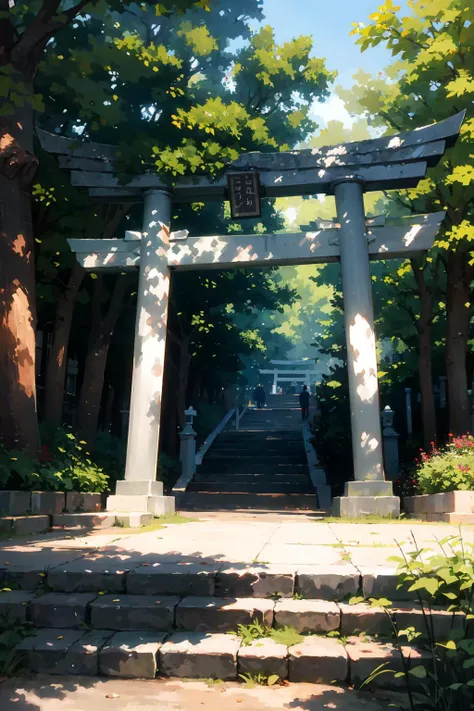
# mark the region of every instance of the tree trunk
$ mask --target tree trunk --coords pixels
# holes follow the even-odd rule
[[[65,382],[67,367],[67,358],[69,339],[76,297],[84,276],[84,269],[77,261],[72,269],[65,292],[59,297],[54,326],[52,347],[48,358],[45,387],[45,420],[57,427],[61,425]]]
[[[436,441],[436,413],[432,382],[432,360],[431,341],[432,331],[431,327],[419,333],[419,352],[418,356],[420,389],[421,397],[421,407],[423,434],[423,446],[426,451],[431,450],[431,443]]]
[[[87,443],[90,449],[92,449],[96,438],[109,345],[118,319],[122,309],[124,295],[127,285],[127,279],[122,276],[117,276],[109,307],[105,316],[101,315],[102,275],[95,278],[92,302],[92,325],[78,410],[77,421],[78,430],[81,436]]]
[[[36,406],[35,355],[36,302],[35,295],[34,246],[29,188],[38,163],[33,155],[33,118],[31,109],[20,109],[15,116],[0,119],[0,350],[0,390],[2,401],[0,412],[0,438],[7,448],[21,449],[33,457],[39,449],[39,437]],[[22,81],[29,81],[21,76]]]
[[[470,316],[470,309],[467,305],[469,301],[470,283],[469,255],[463,251],[449,252],[447,264],[447,324],[446,347],[446,368],[448,395],[449,421],[449,431],[456,435],[460,435],[470,431],[470,415],[466,361]]]
[[[94,346],[90,347],[86,358],[84,376],[79,405],[77,422],[81,438],[86,441],[90,449],[92,449],[95,441],[100,410],[109,343],[101,343]]]
[[[186,400],[187,396],[190,357],[189,352],[190,339],[187,335],[186,337],[182,337],[180,345],[179,368],[179,385],[177,395],[178,421],[181,428],[184,428],[185,418],[184,412],[188,405]]]
[[[423,436],[423,446],[426,451],[431,450],[431,443],[436,441],[436,414],[432,380],[432,329],[434,300],[433,291],[428,288],[425,279],[425,268],[420,268],[416,260],[411,260],[412,268],[419,293],[420,305],[419,319],[417,323],[418,335],[418,357]]]

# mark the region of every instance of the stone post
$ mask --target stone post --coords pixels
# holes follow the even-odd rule
[[[400,472],[399,457],[399,445],[398,447],[399,434],[393,428],[394,411],[387,405],[382,413],[383,437],[383,444],[385,471],[386,476],[388,480],[393,482],[398,477]]]
[[[412,434],[413,430],[412,414],[411,395],[411,388],[407,387],[406,389],[405,387],[406,405],[407,432],[410,436]]]
[[[368,245],[363,197],[363,183],[356,177],[338,180],[334,187],[339,226],[341,266],[344,302],[344,310],[351,417],[352,443],[355,481],[348,481],[345,486],[344,496],[335,498],[333,504],[334,515],[355,517],[373,514],[391,516],[399,515],[400,501],[398,497],[394,497],[392,483],[384,480],[382,439],[380,422],[376,348]]]
[[[163,515],[174,511],[174,497],[163,497],[163,483],[156,481],[157,471],[163,377],[166,337],[169,285],[170,280],[167,257],[169,242],[172,200],[171,192],[163,190],[150,190],[145,193],[143,226],[141,242],[139,283],[138,289],[133,368],[125,479],[117,483],[116,495],[108,498],[107,507],[108,511],[145,512]]]
[[[273,373],[273,378],[272,393],[273,395],[277,394],[278,373],[279,372],[275,369]]]
[[[195,442],[196,433],[192,426],[193,417],[198,413],[191,407],[185,411],[185,426],[180,433],[180,459],[182,467],[182,474],[191,480],[196,471],[196,440]]]

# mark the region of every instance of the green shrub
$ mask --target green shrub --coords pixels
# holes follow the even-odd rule
[[[460,437],[451,437],[445,448],[437,449],[434,445],[430,453],[421,452],[421,461],[418,467],[416,477],[418,481],[418,493],[429,494],[459,490],[474,490],[474,437],[470,435],[464,435]]]
[[[449,536],[439,542],[441,552],[428,557],[426,549],[419,549],[392,560],[399,561],[399,586],[416,594],[420,606],[423,610],[424,633],[411,627],[399,631],[392,619],[392,623],[396,634],[396,646],[402,658],[402,671],[391,670],[382,664],[362,685],[370,684],[379,674],[390,674],[404,679],[407,693],[407,703],[401,706],[414,711],[451,711],[474,708],[474,643],[472,623],[474,616],[474,547],[458,537]],[[453,616],[451,630],[446,638],[438,638],[432,615],[441,603]],[[429,653],[424,663],[416,664],[411,661],[407,642],[426,649]],[[461,626],[454,624],[454,615],[463,614]],[[386,608],[387,614],[392,613]]]
[[[159,454],[158,473],[157,479],[163,483],[166,491],[170,491],[176,483],[181,473],[181,464],[179,460],[163,453]]]
[[[12,450],[8,451],[0,443],[0,488],[27,490],[97,492],[105,492],[109,487],[109,478],[99,466],[92,461],[86,449],[85,442],[77,440],[73,433],[62,428],[47,430],[43,433],[45,443],[38,459],[31,458],[21,452]]]
[[[117,480],[124,479],[126,458],[126,449],[127,445],[126,440],[114,436],[107,432],[101,431],[97,435],[94,447],[92,453],[92,459],[107,475],[110,479],[110,483],[114,484]]]

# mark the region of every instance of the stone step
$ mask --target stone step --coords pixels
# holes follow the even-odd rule
[[[266,447],[277,447],[290,443],[294,443],[300,446],[302,439],[302,434],[301,429],[286,432],[276,431],[270,431],[264,434],[259,430],[252,431],[249,425],[255,424],[251,419],[245,421],[245,428],[237,431],[234,429],[224,431],[216,438],[215,443],[219,443],[223,442],[230,443],[240,443],[244,445],[252,445],[259,441]]]
[[[87,529],[110,528],[116,525],[116,513],[95,512],[93,513],[69,513],[55,514],[52,518],[52,524],[53,528],[75,529]]]
[[[229,475],[250,474],[287,474],[291,475],[296,474],[308,475],[308,470],[307,463],[295,464],[289,464],[283,463],[270,466],[264,463],[253,463],[250,461],[243,463],[237,460],[234,465],[205,459],[202,465],[197,468],[200,473],[205,472]]]
[[[107,529],[119,525],[133,528],[137,528],[151,524],[154,518],[153,514],[141,512],[132,513],[126,512],[122,513],[118,512],[78,512],[76,513],[63,513],[52,516],[52,525],[53,529],[59,529],[74,530]]]
[[[338,565],[276,564],[259,563],[241,564],[190,556],[181,556],[172,551],[168,554],[147,555],[146,562],[121,556],[98,554],[84,555],[77,551],[62,553],[63,562],[47,566],[44,557],[35,556],[30,560],[0,562],[0,618],[2,614],[2,604],[10,604],[9,595],[17,596],[16,605],[28,602],[30,593],[40,594],[43,588],[51,591],[71,594],[80,593],[113,593],[117,594],[180,596],[190,595],[244,598],[248,597],[263,598],[280,595],[284,598],[291,598],[296,593],[306,600],[323,600],[340,602],[354,596],[369,598],[387,598],[402,606],[416,601],[416,593],[409,593],[405,587],[398,589],[398,578],[393,568],[356,568],[350,563]],[[353,607],[352,615],[358,611]]]
[[[194,477],[193,482],[204,482],[223,481],[244,483],[247,482],[252,482],[256,483],[263,482],[302,483],[307,483],[309,479],[307,473],[282,473],[278,471],[270,473],[258,472],[260,473],[225,473],[211,472],[207,473],[200,471]]]
[[[297,455],[301,453],[303,441],[302,439],[296,443],[283,443],[277,446],[271,446],[267,443],[263,443],[256,440],[252,445],[245,442],[218,442],[214,444],[212,451],[238,455],[242,453],[250,455],[257,454],[262,456],[267,454],[280,456]]]
[[[64,675],[109,676],[123,678],[154,678],[158,674],[165,677],[241,680],[240,674],[278,675],[281,680],[327,684],[335,682],[361,683],[380,666],[386,664],[395,671],[402,671],[402,657],[394,646],[356,638],[349,639],[345,645],[337,639],[318,636],[307,636],[298,644],[288,647],[271,639],[260,639],[245,646],[237,636],[222,633],[176,632],[168,635],[162,632],[113,632],[105,630],[84,631],[64,629],[42,629],[36,635],[25,638],[16,648],[24,667],[31,672]],[[429,663],[429,654],[407,647],[404,651],[410,667]],[[373,687],[396,688],[403,685],[404,680],[389,674],[383,674],[374,680]],[[418,680],[413,675],[412,681],[415,686]]]
[[[233,632],[241,625],[247,626],[256,621],[268,628],[291,627],[301,633],[325,634],[337,631],[344,637],[362,633],[392,638],[394,629],[412,628],[424,637],[428,637],[427,616],[437,641],[446,640],[453,629],[463,630],[466,625],[466,616],[461,613],[454,614],[442,608],[424,611],[417,605],[390,608],[390,615],[382,608],[363,603],[353,605],[329,600],[279,598],[190,596],[141,594],[51,593],[36,596],[20,591],[12,591],[5,596],[0,595],[0,611],[11,618],[30,622],[37,628],[81,629],[87,626],[100,630],[129,631],[171,631],[175,629],[197,632]],[[144,577],[131,575],[130,589],[143,589],[152,576],[145,573]],[[226,580],[220,579],[218,589],[226,589]],[[275,589],[275,581],[269,581],[268,590]]]
[[[277,482],[267,479],[267,481],[257,482],[248,481],[244,483],[241,481],[217,481],[213,482],[202,478],[199,482],[195,480],[187,487],[187,491],[194,492],[228,493],[237,494],[250,494],[254,493],[271,494],[280,494],[295,493],[310,494],[315,492],[308,478],[304,483],[301,483],[289,481],[285,482]]]
[[[222,494],[195,492],[185,493],[180,505],[180,511],[234,511],[238,510],[255,511],[299,511],[303,510],[314,511],[318,510],[316,494]]]
[[[261,450],[257,453],[250,453],[252,452],[243,453],[238,450],[232,452],[228,452],[220,449],[211,450],[205,455],[208,461],[218,462],[235,461],[236,457],[244,463],[248,461],[259,463],[268,463],[269,467],[280,464],[306,464],[306,457],[304,451],[302,452],[284,454],[268,453]]]
[[[28,535],[45,532],[49,530],[51,524],[49,515],[22,515],[20,516],[0,516],[0,533],[15,535]]]

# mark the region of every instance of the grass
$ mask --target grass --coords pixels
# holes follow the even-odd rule
[[[294,627],[287,626],[275,629],[268,627],[255,620],[248,625],[238,625],[237,631],[230,633],[240,638],[243,646],[249,646],[255,641],[260,639],[269,638],[282,645],[290,647],[300,643],[304,640],[304,636],[299,633]]]
[[[367,524],[371,525],[380,524],[391,524],[428,525],[446,525],[446,522],[431,522],[414,519],[408,519],[405,517],[395,518],[372,515],[358,518],[345,518],[329,516],[319,519],[313,519],[313,522],[317,524],[323,523],[330,524]]]
[[[247,673],[245,674],[239,674],[239,676],[247,688],[254,688],[257,686],[272,686],[280,682],[280,677],[276,675],[267,676],[263,674],[253,674]]]
[[[149,525],[138,528],[132,528],[118,525],[122,532],[129,534],[138,534],[152,532],[162,530],[165,526],[173,524],[184,524],[198,521],[200,519],[187,518],[177,513],[169,516],[158,517]]]

